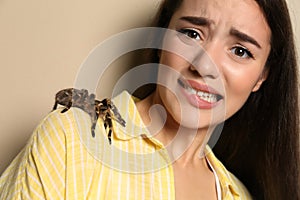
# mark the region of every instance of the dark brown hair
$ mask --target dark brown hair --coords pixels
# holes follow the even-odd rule
[[[300,199],[299,168],[299,116],[297,67],[293,34],[289,13],[285,0],[256,0],[265,16],[272,33],[271,40],[271,50],[265,67],[269,72],[268,77],[258,92],[252,93],[243,107],[234,115],[230,119],[226,120],[220,137],[214,149],[215,153],[228,169],[240,179],[247,187],[254,199]],[[155,26],[166,28],[168,25],[174,12],[180,7],[182,0],[164,0],[156,18]],[[158,62],[158,58],[154,58],[154,62]]]

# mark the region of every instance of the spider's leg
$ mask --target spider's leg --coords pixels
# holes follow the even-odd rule
[[[109,144],[111,145],[112,142],[111,137],[111,132],[112,134],[111,128],[109,128],[108,137]]]
[[[113,113],[113,117],[112,118],[124,127],[125,127],[126,122],[125,121],[121,116],[116,106],[112,103],[111,104],[112,109],[111,109]]]
[[[111,143],[112,127],[112,123],[109,113],[106,113],[106,115],[103,120],[104,122],[104,126],[105,130],[108,132],[108,136],[107,134],[109,143],[110,145]]]
[[[64,113],[70,109],[72,104],[71,103],[65,107],[61,112],[62,113]]]
[[[91,130],[92,136],[93,137],[95,137],[95,127],[92,126]]]
[[[92,122],[91,130],[92,132],[92,136],[95,137],[95,130],[97,122],[97,118],[98,118],[95,112],[92,112],[91,116]]]
[[[108,123],[105,119],[103,124],[106,132],[108,131],[108,135],[107,135],[109,143],[110,145],[111,143],[111,134],[109,130],[107,130],[108,124]]]
[[[52,111],[57,109],[58,102],[56,100],[55,103],[53,107]]]
[[[108,125],[106,121],[104,121],[104,125],[105,131]]]
[[[64,113],[70,109],[67,107],[65,108],[60,112],[63,113]]]
[[[66,108],[65,108],[60,112],[63,113],[67,111],[71,108],[72,104],[72,102],[69,102],[66,106]]]
[[[112,123],[111,118],[109,115],[107,118],[108,132],[108,136],[109,144],[113,143],[112,142],[111,135],[112,137]]]

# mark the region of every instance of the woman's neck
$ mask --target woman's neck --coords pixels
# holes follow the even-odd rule
[[[166,147],[172,160],[175,160],[183,165],[185,165],[194,161],[198,161],[199,159],[204,157],[205,147],[208,141],[209,137],[208,128],[196,129],[192,129],[181,126],[166,112],[164,106],[155,92],[149,96],[136,104],[137,108],[144,123],[147,127],[150,133]]]

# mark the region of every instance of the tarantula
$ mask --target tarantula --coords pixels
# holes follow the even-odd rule
[[[92,136],[95,137],[95,131],[96,123],[99,117],[101,117],[104,123],[104,127],[108,134],[108,138],[109,144],[111,144],[112,124],[112,120],[114,120],[121,124],[124,128],[126,123],[119,113],[118,109],[115,106],[110,99],[96,100],[94,94],[89,95],[87,89],[81,89],[81,90],[73,88],[67,88],[69,89],[64,89],[58,92],[55,97],[55,102],[53,110],[57,109],[58,104],[66,107],[60,112],[63,113],[69,110],[72,106],[77,107],[83,110],[89,114],[91,118],[92,124],[91,128]]]

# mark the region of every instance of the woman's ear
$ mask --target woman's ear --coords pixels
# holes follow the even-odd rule
[[[263,71],[260,76],[258,80],[252,90],[252,92],[257,92],[260,88],[264,81],[267,79],[269,70],[263,70]]]

